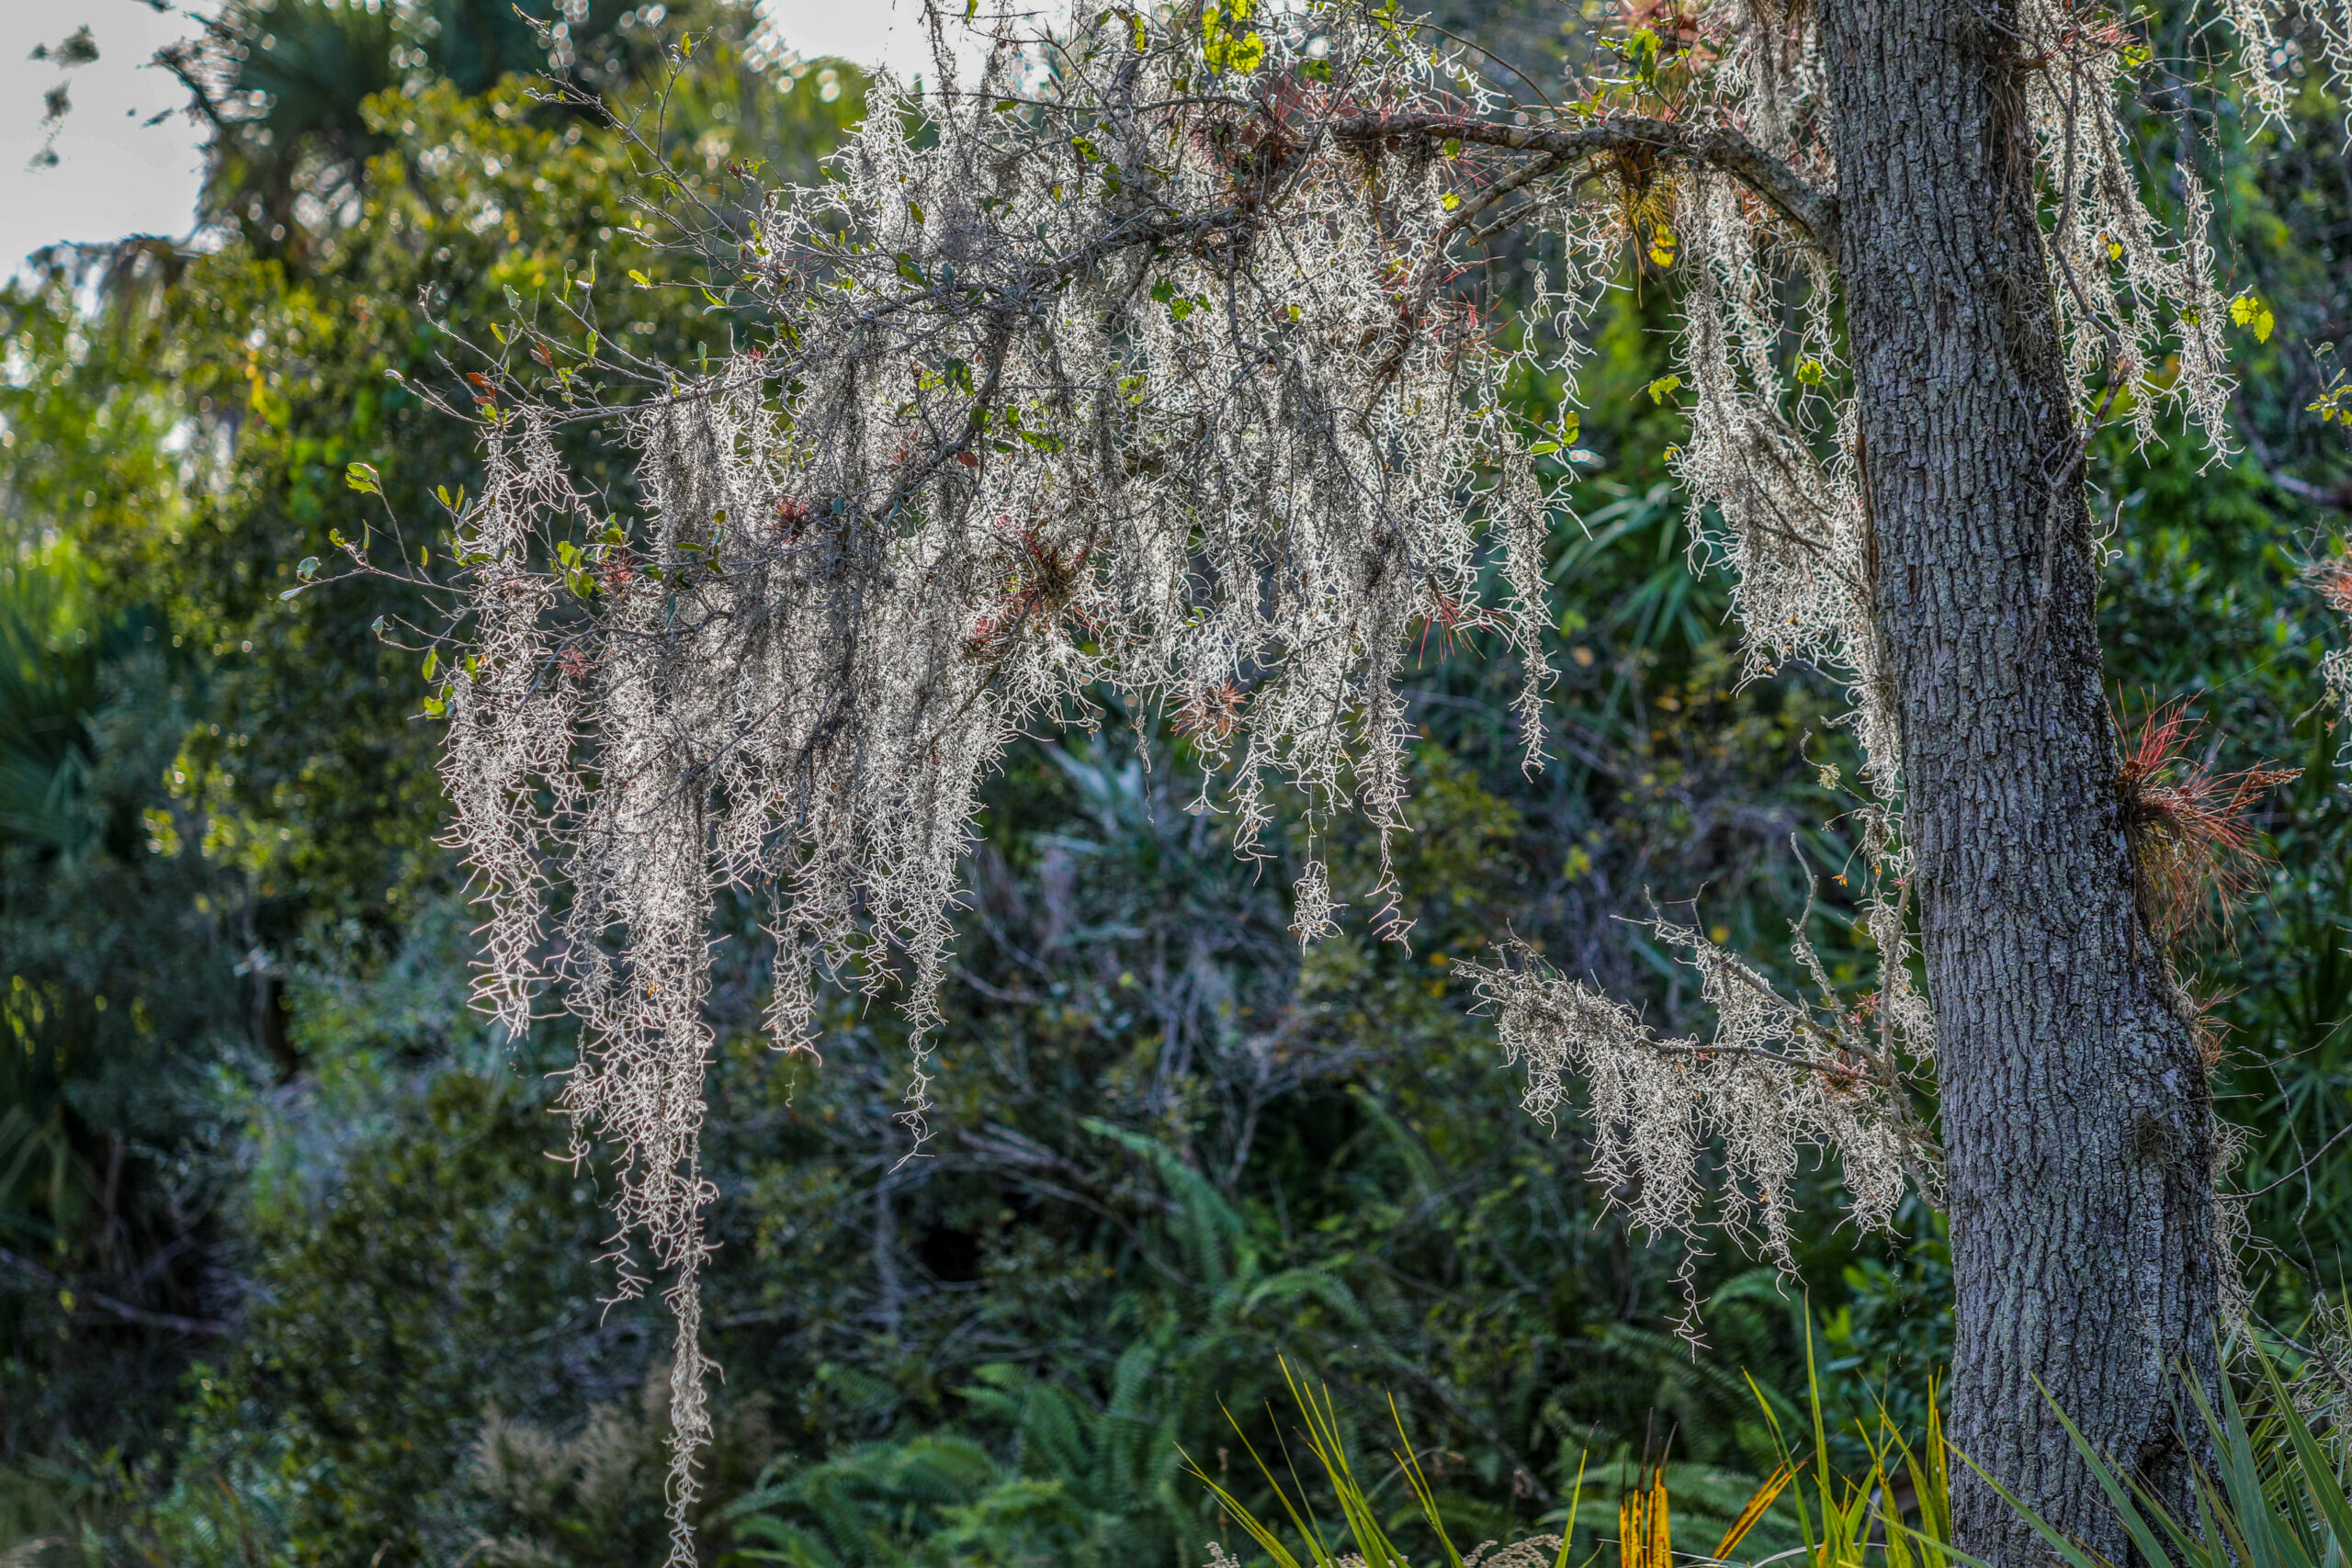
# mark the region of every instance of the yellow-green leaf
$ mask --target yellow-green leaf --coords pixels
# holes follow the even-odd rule
[[[2240,295],[2232,301],[2229,308],[2232,321],[2236,324],[2250,328],[2259,343],[2267,343],[2275,326],[2275,318],[2270,309],[2256,295],[2250,291]]]

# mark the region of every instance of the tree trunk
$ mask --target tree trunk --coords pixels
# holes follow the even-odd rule
[[[2054,1523],[2124,1562],[2126,1543],[2036,1382],[2112,1458],[2179,1499],[2185,1469],[2172,1396],[2178,1367],[2212,1378],[2217,1298],[2212,1251],[2212,1126],[2207,1073],[2138,908],[2124,835],[2095,616],[2098,577],[2051,281],[2037,236],[2031,133],[2016,85],[2020,69],[2008,0],[1822,0],[1841,217],[1841,269],[1860,402],[1862,479],[1875,540],[1875,603],[1902,732],[1906,806],[1928,981],[1937,1014],[1958,1332],[1950,1430],[1955,1444]],[[2001,1568],[2048,1555],[1986,1485],[1962,1466],[1953,1498],[1959,1545]]]

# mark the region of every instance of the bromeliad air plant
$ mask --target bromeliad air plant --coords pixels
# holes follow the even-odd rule
[[[2231,383],[2200,185],[2184,166],[2177,236],[2142,200],[2120,95],[2148,58],[2133,23],[2078,0],[2004,0],[1979,37],[1973,10],[1908,0],[1721,0],[1612,40],[1619,73],[1586,73],[1567,107],[1509,98],[1476,53],[1363,0],[1220,5],[926,14],[935,69],[923,85],[882,82],[864,124],[814,186],[763,187],[752,164],[677,168],[628,121],[611,128],[644,162],[643,237],[673,252],[673,276],[729,335],[691,367],[641,358],[602,327],[593,287],[525,304],[494,345],[450,341],[446,410],[481,429],[485,481],[449,504],[454,614],[434,635],[455,833],[483,888],[482,1002],[519,1032],[548,986],[582,1028],[565,1096],[577,1157],[617,1145],[622,1294],[664,1272],[678,1321],[673,1505],[681,1562],[706,1417],[696,1287],[710,1187],[698,1165],[710,917],[722,888],[764,899],[775,944],[772,1025],[779,1047],[813,1051],[821,978],[899,999],[918,1044],[905,1115],[919,1142],[959,865],[980,783],[1031,728],[1173,715],[1204,762],[1202,807],[1232,813],[1244,852],[1268,854],[1277,784],[1298,794],[1295,930],[1315,940],[1352,894],[1385,936],[1407,935],[1385,847],[1407,825],[1405,662],[1417,634],[1476,626],[1516,665],[1526,766],[1541,765],[1548,668],[1544,550],[1571,422],[1530,427],[1512,395],[1534,373],[1573,369],[1589,310],[1627,265],[1679,279],[1678,363],[1649,392],[1683,398],[1690,433],[1675,456],[1702,563],[1728,574],[1749,679],[1803,660],[1846,690],[1862,775],[1860,913],[1882,967],[1868,1026],[1797,941],[1819,1008],[1789,1003],[1745,960],[1681,932],[1722,1021],[1713,1041],[1659,1040],[1622,1005],[1521,963],[1478,976],[1545,1111],[1573,1069],[1600,1089],[1611,1156],[1657,1181],[1640,1215],[1690,1240],[1705,1221],[1693,1173],[1716,1135],[1734,1151],[1733,1217],[1784,1258],[1789,1177],[1807,1154],[1838,1154],[1867,1222],[1934,1160],[1910,1110],[1934,1063],[2034,1058],[2105,1094],[2113,1020],[2152,1070],[2186,1026],[2132,991],[2127,905],[2098,894],[1983,918],[1918,897],[1990,882],[1920,862],[2007,842],[2004,812],[2041,812],[2054,852],[2097,858],[2117,842],[2098,663],[2079,485],[2085,441],[2122,394],[2140,440],[2173,408],[2222,450]],[[2037,741],[2030,790],[2014,762],[1941,748],[1946,671],[1985,666],[1971,699]],[[1555,260],[1522,290],[1525,331],[1503,331],[1476,266],[1511,228],[1542,230]],[[1993,1067],[1944,1085],[1945,1144],[1961,1156],[2018,1133]],[[2169,1093],[2190,1196],[2156,1210],[2198,1249],[2211,1109],[2177,1073]],[[2002,1007],[1999,987],[2045,984],[2000,945],[2064,955],[2124,989]],[[587,429],[636,452],[634,494],[592,495],[561,455]],[[1332,887],[1321,845],[1343,811],[1372,825],[1380,871],[1362,892]],[[1919,168],[1944,185],[1883,204],[1894,135],[1959,140]],[[2274,102],[2268,25],[2249,0],[2228,5],[2258,103]],[[1979,1279],[1978,1228],[1955,1231],[1966,1343]],[[2107,1021],[2027,1040],[2010,1023],[2081,1006]],[[2325,57],[2352,66],[2352,11],[2324,6]],[[2003,1190],[2022,1201],[2138,1203],[2042,1186]],[[2097,1154],[2078,1130],[2030,1124],[2055,1150]],[[1946,978],[1932,1018],[1912,961]],[[2138,1309],[2089,1314],[2126,1334]],[[2096,865],[2068,886],[2121,886]]]

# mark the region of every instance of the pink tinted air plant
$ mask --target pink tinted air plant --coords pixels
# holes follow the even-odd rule
[[[2234,908],[2259,886],[2265,858],[2256,846],[2256,809],[2269,790],[2300,776],[2301,769],[2260,766],[2222,774],[2191,755],[2203,732],[2189,698],[2176,698],[2148,710],[2123,732],[2118,783],[2143,920],[2157,941],[2169,948],[2214,918],[2226,929]]]

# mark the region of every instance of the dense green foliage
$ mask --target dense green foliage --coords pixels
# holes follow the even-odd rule
[[[212,199],[243,238],[202,256],[147,244],[107,258],[94,310],[68,257],[1,296],[0,496],[0,1541],[41,1535],[103,1561],[637,1563],[658,1550],[662,1426],[659,1303],[605,1310],[599,1173],[548,1158],[563,1031],[497,1038],[463,1006],[469,920],[447,852],[418,661],[373,628],[416,607],[356,585],[285,599],[295,562],[363,519],[344,466],[369,461],[405,519],[469,476],[467,435],[386,373],[437,384],[439,321],[469,330],[590,277],[610,324],[679,355],[724,327],[671,294],[618,282],[662,265],[627,232],[631,160],[615,137],[464,62],[539,63],[519,41],[457,48],[503,11],[443,6],[433,46],[320,85],[361,10],[280,2],[271,34],[310,73],[267,138],[223,128]],[[1563,480],[1554,571],[1564,609],[1550,771],[1523,777],[1503,713],[1513,674],[1439,637],[1423,647],[1414,831],[1400,855],[1411,949],[1350,933],[1300,953],[1278,873],[1236,861],[1222,820],[1187,813],[1188,746],[1150,728],[1035,740],[992,785],[969,882],[927,1157],[901,1163],[903,1044],[886,1010],[838,1011],[821,1067],[775,1057],[755,1032],[764,981],[750,908],[724,947],[707,1158],[721,1190],[707,1327],[725,1371],[705,1540],[729,1562],[1194,1564],[1223,1527],[1177,1451],[1261,1506],[1223,1405],[1266,1449],[1280,1355],[1313,1371],[1374,1447],[1393,1393],[1454,1529],[1473,1540],[1552,1528],[1577,1483],[1609,1520],[1640,1456],[1664,1450],[1694,1517],[1728,1517],[1781,1451],[1743,1371],[1786,1419],[1804,1408],[1806,1300],[1736,1256],[1697,1259],[1708,1348],[1695,1359],[1673,1336],[1679,1258],[1626,1232],[1583,1174],[1579,1129],[1534,1124],[1449,970],[1512,931],[1679,1021],[1690,993],[1631,925],[1654,891],[1770,963],[1818,875],[1815,939],[1850,980],[1871,961],[1843,920],[1835,699],[1801,671],[1735,696],[1721,587],[1686,563],[1687,527],[1660,465],[1680,419],[1653,396],[1667,299],[1627,291],[1599,336],[1581,440],[1602,458]],[[2314,664],[2346,631],[2297,578],[2340,523],[2346,444],[2309,414],[2352,317],[2351,204],[2314,88],[2291,151],[2208,96],[2240,265],[2279,324],[2245,351],[2247,455],[2102,450],[2093,476],[2116,555],[2105,619],[2123,710],[2189,694],[2225,763],[2279,758],[2308,769],[2275,803],[2271,879],[2209,943],[2204,985],[2228,1024],[2224,1107],[2247,1127],[2261,1310],[2290,1326],[2346,1269],[2352,1166],[2298,1163],[2345,1125],[2352,834]],[[1834,1444],[1857,1461],[1882,1402],[1913,1433],[1950,1339],[1939,1221],[1913,1204],[1898,1241],[1852,1235],[1827,1172],[1809,1176],[1804,1269]],[[861,102],[854,72],[760,60],[736,11],[607,14],[598,0],[577,34],[619,92],[650,93],[650,37],[703,36],[671,92],[666,148],[690,170],[750,153],[804,172]]]

